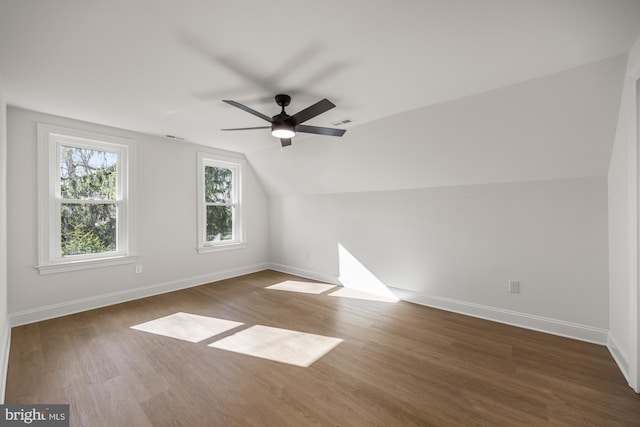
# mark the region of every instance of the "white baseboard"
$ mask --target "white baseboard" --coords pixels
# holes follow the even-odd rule
[[[286,265],[275,263],[269,263],[268,266],[269,269],[285,273],[290,274],[309,279],[323,282],[336,285],[341,285],[337,278],[332,276],[320,273],[314,271],[308,270]]]
[[[461,314],[542,332],[602,345],[607,345],[608,330],[545,317],[533,315],[452,299],[421,294],[417,292],[394,288],[389,288],[402,300]]]
[[[6,385],[7,381],[8,367],[10,347],[11,337],[11,331],[8,322],[5,322],[4,328],[0,332],[0,378],[0,404],[4,404],[5,400]]]
[[[111,305],[142,298],[174,291],[231,278],[264,270],[270,267],[266,262],[234,269],[228,270],[166,282],[158,284],[105,294],[37,308],[10,314],[9,318],[10,326],[13,327],[27,324]]]
[[[614,338],[609,334],[607,342],[607,347],[609,351],[628,383],[630,383],[629,364],[628,359],[625,354],[621,349]]]
[[[426,295],[412,291],[397,288],[389,287],[392,292],[402,300],[439,309],[528,329],[602,345],[607,345],[608,331],[604,329],[518,312],[468,302],[446,298]],[[278,271],[328,283],[341,285],[337,278],[324,274],[291,266],[274,263],[270,263],[269,268]]]
[[[10,326],[18,326],[137,299],[187,288],[269,269],[333,284],[341,285],[337,278],[326,274],[277,263],[261,263],[255,265],[157,284],[149,286],[91,297],[14,313],[9,316]],[[395,288],[389,288],[402,300],[488,320],[603,345],[608,345],[608,331],[603,329],[487,306],[451,299],[426,295],[411,291]],[[618,350],[616,357],[625,360]]]

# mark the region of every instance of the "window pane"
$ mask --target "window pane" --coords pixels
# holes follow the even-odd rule
[[[205,202],[210,203],[232,203],[232,189],[233,174],[231,169],[208,166],[205,169]]]
[[[117,208],[115,204],[62,204],[61,209],[61,250],[63,256],[109,252],[115,251],[117,247],[116,224]]]
[[[60,153],[60,187],[61,197],[65,199],[84,199],[115,200],[116,196],[117,153],[66,146],[61,146]]]
[[[207,206],[206,212],[207,218],[207,230],[206,241],[218,241],[233,240],[233,211],[231,206]]]

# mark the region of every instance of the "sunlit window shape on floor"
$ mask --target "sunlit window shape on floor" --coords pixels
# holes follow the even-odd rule
[[[195,343],[199,342],[219,334],[243,325],[244,323],[188,313],[179,312],[130,327],[133,329],[182,340]]]
[[[280,290],[294,292],[313,294],[320,294],[325,292],[336,287],[333,285],[325,284],[313,282],[305,282],[288,280],[283,282],[273,285],[266,287],[266,289]]]
[[[343,339],[260,325],[256,325],[248,328],[209,344],[209,347],[220,349],[302,367],[308,367],[333,349],[344,340]]]
[[[343,246],[338,243],[339,278],[338,278],[344,288],[329,295],[332,296],[345,297],[388,302],[396,302],[400,300],[396,295]]]

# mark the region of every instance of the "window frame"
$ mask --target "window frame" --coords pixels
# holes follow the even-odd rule
[[[203,152],[197,152],[197,249],[199,254],[242,248],[246,247],[246,229],[245,212],[243,201],[245,191],[243,175],[246,168],[246,163],[243,159],[226,155]],[[205,185],[205,176],[206,167],[218,167],[228,169],[232,171],[233,214],[232,219],[233,239],[221,241],[206,241],[207,225],[206,210],[207,206],[224,206],[230,204],[206,202]]]
[[[38,123],[37,129],[38,137],[38,263],[36,267],[41,274],[46,274],[132,263],[136,261],[135,257],[133,183],[130,165],[135,164],[135,141],[131,139],[67,128],[59,126]],[[111,201],[81,201],[81,204],[99,204],[112,203],[117,206],[116,232],[117,246],[115,251],[87,254],[63,256],[61,245],[61,206],[76,199],[62,199],[60,191],[60,150],[61,146],[67,146],[91,150],[112,152],[117,154],[116,199]]]

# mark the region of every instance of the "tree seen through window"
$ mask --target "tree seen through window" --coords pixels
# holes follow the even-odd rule
[[[205,166],[205,193],[206,215],[206,241],[210,242],[215,241],[220,241],[233,240],[234,197],[233,178],[233,174],[232,170],[221,167]]]
[[[117,172],[118,157],[117,153],[70,146],[61,146],[59,151],[60,159],[60,189],[61,241],[61,253],[65,256],[117,251],[117,217],[118,213],[117,192]]]

